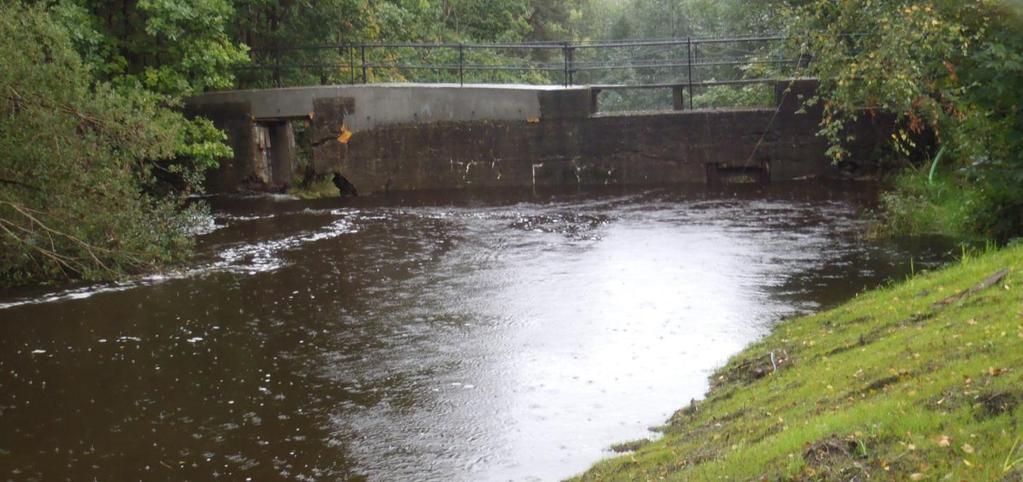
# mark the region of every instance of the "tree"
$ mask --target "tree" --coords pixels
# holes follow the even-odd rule
[[[125,86],[144,88],[152,92],[172,97],[178,97],[197,93],[210,89],[230,87],[233,83],[233,69],[247,60],[245,48],[229,39],[226,27],[234,14],[234,6],[227,0],[63,0],[57,7],[77,43],[76,48],[93,67],[100,78]]]
[[[0,284],[7,285],[66,279],[101,280],[157,268],[185,257],[191,244],[187,233],[198,208],[186,206],[180,196],[160,196],[154,171],[160,168],[159,161],[170,161],[180,154],[182,146],[191,145],[200,157],[224,155],[223,151],[191,141],[216,134],[207,123],[188,124],[181,115],[162,106],[163,97],[138,89],[127,89],[95,78],[95,69],[75,51],[72,36],[52,13],[41,7],[26,7],[17,2],[0,6],[0,53],[4,67],[0,74]]]
[[[370,35],[367,12],[372,4],[361,0],[235,0],[235,13],[229,29],[235,40],[251,48],[252,63],[273,69],[247,71],[240,77],[245,86],[275,86],[348,81],[350,77],[348,52],[331,49],[297,50],[289,48],[294,46],[337,45],[355,43]],[[330,69],[293,68],[317,64],[338,66]]]
[[[846,159],[844,127],[861,116],[884,112],[896,116],[897,128],[892,145],[901,156],[919,160],[899,179],[898,188],[885,197],[889,227],[906,232],[937,232],[961,236],[979,236],[1004,241],[1023,233],[1023,130],[1020,106],[1023,102],[1023,24],[1018,6],[1008,3],[979,0],[930,2],[917,0],[846,2],[817,0],[793,9],[798,31],[807,32],[807,47],[814,53],[813,72],[822,79],[820,100],[825,114],[822,133],[833,142],[831,153],[838,162]],[[932,143],[920,142],[930,136]]]

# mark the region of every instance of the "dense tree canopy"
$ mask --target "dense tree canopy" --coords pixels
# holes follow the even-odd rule
[[[140,86],[152,92],[173,96],[185,95],[211,88],[223,88],[233,85],[233,67],[246,61],[245,47],[228,36],[227,26],[234,16],[234,6],[227,0],[120,0],[110,1],[88,0],[64,0],[57,7],[74,39],[78,50],[95,68],[94,72],[102,78],[121,85]]]

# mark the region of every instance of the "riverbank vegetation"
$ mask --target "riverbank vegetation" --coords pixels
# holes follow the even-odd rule
[[[1019,480],[1023,477],[1023,351],[1023,290],[1019,285],[1023,262],[1023,246],[1018,245],[977,257],[968,257],[948,269],[864,294],[836,309],[780,323],[770,336],[744,350],[710,377],[712,388],[705,399],[678,411],[663,429],[664,437],[654,442],[628,444],[637,451],[596,465],[580,480]]]
[[[100,39],[69,28],[59,18],[60,13],[78,19],[79,10],[49,10],[15,3],[0,5],[0,116],[0,286],[70,279],[98,280],[115,278],[124,274],[151,270],[183,258],[190,246],[189,230],[201,209],[185,203],[185,195],[199,189],[203,171],[231,152],[222,142],[224,135],[204,120],[189,121],[175,108],[175,98],[161,91],[163,85],[181,94],[180,77],[173,72],[138,72],[135,77],[111,73],[115,67]],[[74,45],[85,42],[95,47],[95,56],[83,55]]]
[[[1023,234],[1023,60],[1023,15],[1019,1],[925,1],[812,2],[791,12],[796,31],[806,32],[806,47],[814,56],[810,71],[823,81],[818,103],[824,111],[823,133],[834,145],[830,153],[837,163],[848,162],[843,128],[863,116],[893,115],[896,121],[889,157],[896,171],[891,191],[883,197],[883,227],[886,232],[901,234],[939,233],[963,239],[982,239],[1003,242]]]

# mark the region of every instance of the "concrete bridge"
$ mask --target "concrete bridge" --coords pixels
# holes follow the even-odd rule
[[[799,110],[802,98],[812,95],[818,83],[812,78],[778,82],[775,86],[777,105],[766,108],[613,114],[599,113],[597,93],[610,87],[563,87],[494,85],[399,84],[326,86],[219,92],[194,97],[185,102],[189,114],[206,116],[227,132],[236,156],[210,177],[210,189],[218,193],[245,190],[282,190],[298,176],[297,151],[306,151],[309,173],[324,175],[339,172],[363,193],[408,190],[501,187],[670,184],[715,182],[730,174],[751,175],[761,181],[819,177],[829,172],[825,141],[816,136],[821,112]],[[853,128],[859,139],[852,152],[867,155],[887,138],[886,128],[866,122]],[[308,122],[311,136],[303,147],[296,144],[292,122]],[[676,110],[683,107],[681,86],[675,96]]]

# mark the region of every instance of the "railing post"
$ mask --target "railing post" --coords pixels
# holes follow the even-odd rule
[[[575,47],[569,43],[566,53],[567,53],[568,81],[568,85],[570,86],[574,85],[574,55]]]
[[[368,83],[368,75],[366,57],[366,48],[365,44],[360,46],[361,56],[362,78],[363,85]]]
[[[569,68],[569,55],[569,46],[568,42],[563,42],[562,46],[564,65],[564,86],[567,87],[570,85]]]
[[[460,42],[458,47],[459,55],[459,76],[460,86],[464,86],[464,45]]]
[[[350,82],[353,86],[356,82],[355,64],[354,55],[354,45],[348,45],[347,49],[348,51],[350,71]]]
[[[274,59],[273,80],[274,84],[278,87],[283,87],[283,83],[281,74],[280,63],[280,51],[279,46],[275,45],[274,50]]]
[[[693,71],[692,52],[693,54],[692,38],[687,36],[687,55],[688,73],[687,78],[688,82],[689,98],[690,110],[693,110],[693,88],[694,90],[693,81]]]

